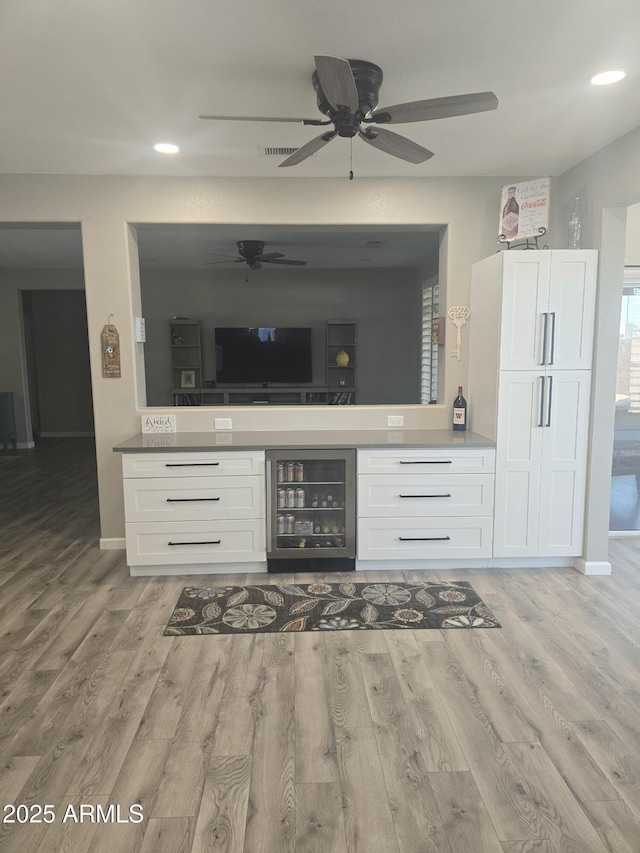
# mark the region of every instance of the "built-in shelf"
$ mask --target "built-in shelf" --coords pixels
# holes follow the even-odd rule
[[[271,387],[266,389],[259,387],[241,387],[201,388],[188,389],[176,388],[172,390],[174,405],[234,405],[238,406],[247,405],[332,405],[347,404],[346,396],[355,397],[355,387],[328,388],[327,386],[308,386],[303,388],[287,387]]]

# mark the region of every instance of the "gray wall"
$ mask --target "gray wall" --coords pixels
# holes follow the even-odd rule
[[[203,322],[204,378],[214,380],[214,327],[219,326],[303,326],[312,328],[313,352],[313,384],[322,385],[326,382],[326,321],[332,319],[357,320],[357,401],[361,404],[419,403],[421,305],[416,269],[332,270],[281,270],[264,268],[259,271],[141,271],[142,308],[146,323],[145,366],[148,406],[171,404],[171,380],[168,320],[174,316],[185,316]]]
[[[36,367],[41,435],[72,435],[93,433],[93,416],[85,293],[81,290],[37,290],[30,291],[35,369]]]
[[[627,208],[640,200],[640,128],[636,128],[567,171],[557,178],[554,207],[556,232],[560,235],[558,245],[566,246],[566,225],[575,196],[580,196],[585,216],[583,247],[599,249],[598,299],[596,309],[595,359],[592,384],[591,429],[585,551],[592,562],[608,562],[608,528],[619,328],[625,257]]]

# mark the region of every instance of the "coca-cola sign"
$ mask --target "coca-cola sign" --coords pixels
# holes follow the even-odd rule
[[[549,218],[550,184],[550,178],[546,177],[502,186],[499,225],[499,240],[509,242],[519,239],[526,239],[538,236],[545,233],[548,228]]]

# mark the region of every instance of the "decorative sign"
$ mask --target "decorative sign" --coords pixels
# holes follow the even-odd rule
[[[176,430],[176,419],[174,415],[157,415],[143,415],[141,419],[141,431],[144,433],[174,433]]]
[[[102,369],[103,377],[108,378],[121,378],[119,334],[115,326],[109,322],[103,328],[101,335],[102,361]]]
[[[546,177],[508,185],[502,187],[498,239],[504,242],[510,242],[517,239],[525,239],[539,236],[547,232],[549,221],[550,179]]]

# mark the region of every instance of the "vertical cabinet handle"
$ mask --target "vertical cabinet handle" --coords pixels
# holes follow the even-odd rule
[[[548,324],[549,316],[548,312],[544,312],[543,315],[544,318],[543,325],[542,356],[541,358],[540,365],[545,365],[546,363],[547,344],[548,338]]]
[[[548,403],[546,427],[550,427],[551,425],[552,399],[553,387],[553,376],[549,376]]]
[[[540,381],[540,397],[539,416],[538,427],[544,427],[544,413],[545,391],[545,377],[546,376],[542,375],[539,377]]]
[[[551,348],[550,358],[548,362],[550,365],[554,365],[555,350],[555,343],[556,321],[556,311],[551,312],[551,319],[552,323],[551,328]]]

